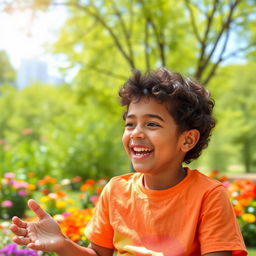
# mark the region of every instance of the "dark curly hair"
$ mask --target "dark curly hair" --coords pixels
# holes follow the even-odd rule
[[[161,68],[155,71],[148,72],[143,76],[139,70],[134,70],[132,75],[119,91],[120,100],[122,106],[127,106],[127,110],[131,101],[138,101],[143,97],[155,98],[159,102],[165,104],[170,114],[174,119],[178,127],[178,133],[181,133],[187,130],[196,129],[200,132],[200,137],[198,143],[191,150],[187,152],[183,161],[188,164],[189,163],[200,156],[202,150],[208,146],[212,129],[215,125],[215,120],[212,115],[214,105],[214,101],[210,97],[209,92],[199,83],[181,75],[181,74],[175,72],[171,72],[164,68]],[[126,115],[127,111],[124,113],[124,120]]]

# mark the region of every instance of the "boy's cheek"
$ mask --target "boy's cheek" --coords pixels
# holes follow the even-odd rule
[[[124,132],[122,138],[122,142],[123,146],[127,152],[128,139],[129,141],[128,137],[129,138],[126,132]]]
[[[130,135],[128,135],[128,134],[124,132],[122,139],[122,141],[123,147],[128,155],[128,157],[130,152],[129,151],[129,141]]]

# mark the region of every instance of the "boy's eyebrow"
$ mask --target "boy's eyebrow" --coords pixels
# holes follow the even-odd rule
[[[154,114],[145,114],[144,116],[152,118],[155,118],[161,120],[163,122],[165,122],[163,118],[161,116]],[[129,114],[125,117],[128,118],[134,118],[137,117],[133,114]]]

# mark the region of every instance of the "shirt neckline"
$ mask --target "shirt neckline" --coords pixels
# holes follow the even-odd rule
[[[189,182],[190,182],[193,175],[193,172],[195,172],[195,170],[191,170],[187,167],[185,167],[187,174],[184,179],[174,186],[164,190],[153,190],[145,188],[143,184],[143,174],[141,173],[138,175],[136,183],[138,189],[140,193],[142,193],[148,197],[157,197],[157,198],[161,197],[161,198],[165,197],[169,197],[170,195],[179,191]]]

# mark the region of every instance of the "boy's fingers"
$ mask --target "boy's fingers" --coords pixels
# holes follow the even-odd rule
[[[19,237],[15,236],[17,237],[13,237],[12,241],[13,239],[13,243],[14,242],[20,245],[29,245],[27,244],[31,243],[31,239],[30,239],[26,237]]]
[[[19,218],[15,216],[12,218],[13,225],[14,224],[18,226],[18,227],[25,228],[27,227],[27,223],[23,221]]]
[[[18,236],[26,236],[27,234],[27,230],[24,228],[19,228],[17,225],[13,224],[10,226],[11,231]]]
[[[28,205],[31,210],[40,218],[38,219],[42,219],[46,217],[49,217],[48,213],[45,212],[39,205],[35,200],[30,199],[28,202]]]
[[[40,243],[37,239],[35,242],[27,244],[27,247],[31,249],[38,250],[42,250],[40,251],[44,250],[44,246],[41,244]]]

